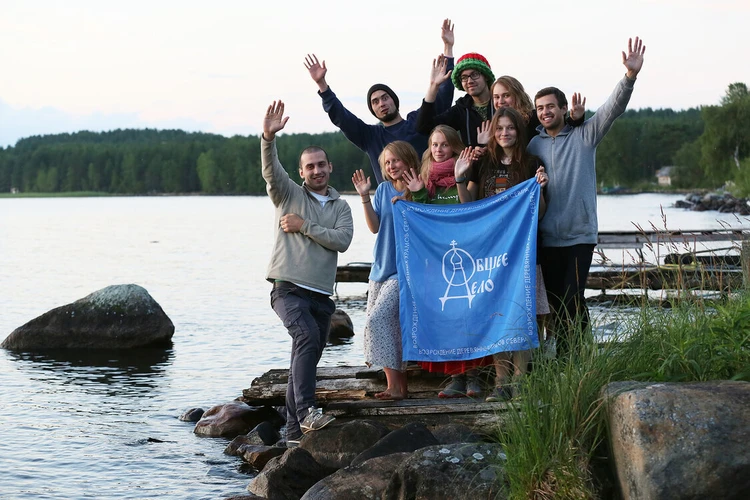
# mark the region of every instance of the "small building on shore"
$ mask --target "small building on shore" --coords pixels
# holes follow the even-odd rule
[[[666,166],[659,169],[655,174],[657,178],[657,182],[659,186],[672,186],[672,176],[674,176],[676,170],[676,166]]]

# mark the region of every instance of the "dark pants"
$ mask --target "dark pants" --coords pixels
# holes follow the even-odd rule
[[[276,282],[271,292],[271,306],[282,321],[292,339],[291,359],[286,396],[287,427],[287,438],[292,439],[301,436],[300,422],[306,417],[309,408],[315,404],[316,373],[317,365],[327,341],[332,315],[335,309],[334,303],[327,295],[307,290],[289,282]]]
[[[594,244],[580,244],[567,247],[540,247],[539,255],[549,302],[552,310],[552,328],[556,336],[558,356],[562,357],[567,355],[572,349],[575,353],[580,341],[590,336],[590,320],[584,294],[588,275],[593,256]]]

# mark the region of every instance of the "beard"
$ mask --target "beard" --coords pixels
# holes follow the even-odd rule
[[[399,112],[400,111],[396,110],[386,115],[382,118],[380,118],[381,123],[382,122],[389,122],[394,120],[399,116]]]

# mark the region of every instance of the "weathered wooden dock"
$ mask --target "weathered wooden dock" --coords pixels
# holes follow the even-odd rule
[[[416,365],[409,365],[407,372],[409,391],[409,398],[398,401],[385,401],[374,398],[374,394],[386,389],[385,375],[382,370],[359,366],[319,367],[317,373],[316,403],[341,421],[362,418],[378,420],[392,427],[402,426],[410,422],[419,421],[431,426],[458,423],[466,425],[478,432],[492,434],[501,422],[503,415],[509,407],[509,402],[486,403],[483,398],[461,398],[441,399],[436,396],[448,377],[444,375],[425,372]],[[250,388],[244,390],[241,400],[250,405],[262,405],[283,406],[287,387],[288,369],[274,369],[253,380]]]
[[[633,262],[617,264],[608,261],[592,264],[587,281],[587,288],[602,291],[631,289],[635,288],[656,290],[663,289],[678,289],[727,290],[738,289],[748,282],[750,258],[750,229],[728,230],[718,230],[627,232],[599,232],[598,252],[617,249],[633,253]],[[338,266],[336,281],[341,282],[367,282],[371,264],[363,261]],[[735,255],[704,255],[708,250],[698,246],[721,241],[736,251]],[[661,261],[649,263],[644,254],[644,248],[654,252],[661,245],[671,247],[673,252],[655,253],[653,260]]]

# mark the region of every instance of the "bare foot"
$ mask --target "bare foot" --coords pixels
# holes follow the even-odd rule
[[[382,392],[374,394],[374,397],[381,400],[403,400],[405,396],[400,393],[391,392],[387,390]]]

